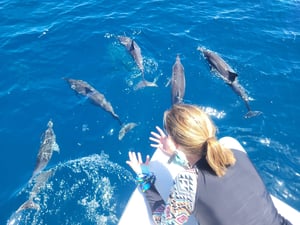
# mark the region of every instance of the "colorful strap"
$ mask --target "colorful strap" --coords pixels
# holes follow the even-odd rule
[[[155,183],[156,177],[153,173],[141,173],[143,174],[138,174],[136,178],[136,180],[142,191],[143,192],[147,191],[151,186],[152,185]]]

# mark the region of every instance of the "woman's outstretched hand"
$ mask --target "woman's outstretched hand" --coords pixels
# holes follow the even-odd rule
[[[142,174],[148,174],[150,173],[148,165],[149,165],[150,160],[150,156],[148,155],[147,154],[145,163],[143,163],[141,154],[139,151],[137,154],[134,152],[129,151],[131,152],[128,153],[129,157],[129,161],[126,161],[126,162],[133,170],[137,175]]]
[[[175,144],[172,139],[168,137],[162,129],[157,126],[156,127],[158,133],[154,132],[151,132],[151,136],[152,135],[149,139],[155,143],[149,145],[151,146],[151,147],[160,149],[162,151],[166,154],[170,156],[175,152],[176,148]]]

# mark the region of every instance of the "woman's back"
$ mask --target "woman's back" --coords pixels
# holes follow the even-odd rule
[[[246,153],[237,150],[233,150],[236,159],[236,163],[228,168],[225,175],[221,177],[216,176],[209,166],[204,157],[198,161],[197,166],[199,170],[198,173],[198,185],[194,213],[201,225],[209,224],[228,225],[240,224],[247,225],[253,224],[258,225],[271,225],[288,224],[290,223],[284,223],[285,220],[278,213],[263,182],[250,161]]]

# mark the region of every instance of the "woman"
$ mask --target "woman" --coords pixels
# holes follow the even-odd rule
[[[164,128],[167,135],[161,129],[157,127],[158,133],[151,132],[152,136],[150,140],[154,142],[151,146],[160,149],[170,156],[170,161],[174,160],[175,162],[183,164],[187,169],[179,173],[175,179],[167,202],[165,203],[158,192],[155,187],[155,175],[150,172],[147,166],[149,162],[149,155],[144,164],[142,158],[140,153],[129,152],[129,161],[126,162],[137,174],[137,181],[143,191],[152,211],[153,218],[156,224],[183,224],[188,220],[189,216],[193,214],[199,223],[207,225],[247,225],[251,224],[260,225],[269,225],[292,224],[278,213],[259,175],[245,153],[239,150],[231,149],[224,147],[216,138],[216,128],[208,115],[195,105],[181,104],[174,104],[172,108],[164,113]]]

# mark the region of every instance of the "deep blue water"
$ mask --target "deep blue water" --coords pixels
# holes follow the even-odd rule
[[[219,137],[228,135],[237,138],[245,147],[271,193],[300,211],[300,137],[299,133],[300,95],[300,4],[299,0],[281,1],[188,1],[132,1],[128,0],[114,1],[25,1],[5,0],[0,2],[0,55],[1,59],[0,106],[0,139],[1,143],[0,182],[0,224],[5,224],[22,203],[28,199],[34,187],[29,181],[34,168],[42,134],[45,130],[48,121],[52,119],[60,150],[59,154],[55,153],[47,167],[53,174],[45,184],[36,191],[35,201],[40,204],[40,210],[26,210],[20,215],[23,224],[116,224],[135,186],[130,169],[125,163],[128,150],[141,151],[145,154],[152,154],[153,150],[149,145],[149,135],[156,125],[162,126],[162,114],[171,104],[170,87],[166,85],[171,75],[176,53],[180,54],[185,70],[187,84],[184,102],[197,104],[223,113],[224,117],[211,116],[219,129]],[[239,73],[239,81],[254,100],[250,102],[252,109],[264,112],[260,116],[249,119],[242,117],[246,112],[245,105],[221,79],[211,74],[207,63],[197,49],[200,45],[219,53]],[[74,93],[62,77],[85,80],[106,96],[123,121],[140,124],[119,141],[117,136],[121,125],[109,114]],[[115,37],[124,34],[135,39],[140,46],[144,57],[145,75],[148,80],[157,79],[158,88],[150,88],[134,91],[134,86],[142,78],[132,59]]]

